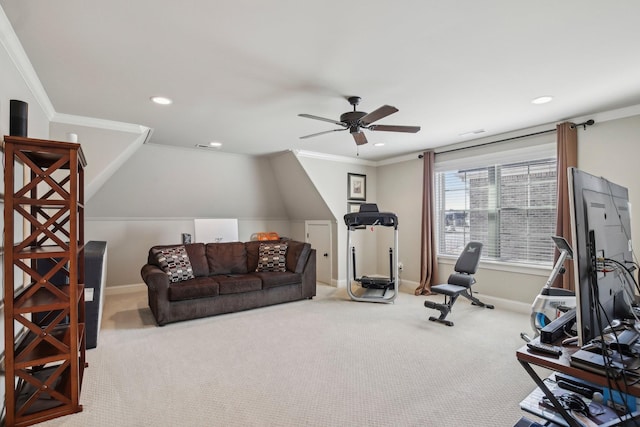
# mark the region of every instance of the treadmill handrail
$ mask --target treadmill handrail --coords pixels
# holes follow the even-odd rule
[[[351,229],[363,226],[376,226],[393,227],[397,229],[398,225],[398,221],[397,217],[394,213],[384,212],[357,212],[353,213],[349,213],[344,216],[345,224]]]

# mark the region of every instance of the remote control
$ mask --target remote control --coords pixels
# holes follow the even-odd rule
[[[527,347],[532,351],[542,353],[558,358],[562,355],[562,348],[558,346],[550,345],[532,341],[532,342],[527,343]]]

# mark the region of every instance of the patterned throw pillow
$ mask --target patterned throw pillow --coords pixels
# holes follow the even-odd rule
[[[158,264],[169,277],[170,282],[174,283],[194,278],[193,270],[188,255],[184,246],[178,246],[176,247],[158,249],[154,250]]]
[[[259,272],[282,272],[286,271],[286,259],[287,243],[260,243],[259,250],[258,265],[256,271]]]

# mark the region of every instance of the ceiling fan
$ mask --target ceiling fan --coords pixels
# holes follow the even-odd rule
[[[356,107],[362,98],[356,96],[347,97],[348,102],[353,106],[353,111],[346,112],[340,115],[340,121],[308,114],[297,114],[301,117],[324,121],[332,123],[342,128],[329,130],[300,137],[302,139],[309,138],[337,131],[349,130],[357,145],[362,145],[368,142],[365,135],[362,130],[398,132],[416,133],[420,130],[419,126],[378,125],[373,124],[373,123],[398,111],[398,109],[389,105],[385,105],[369,113],[356,111]]]

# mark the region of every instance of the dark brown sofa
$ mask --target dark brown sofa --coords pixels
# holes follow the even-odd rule
[[[159,326],[174,322],[255,308],[275,304],[311,298],[316,295],[316,254],[309,244],[292,240],[279,242],[263,242],[257,241],[241,242],[153,246],[149,251],[148,262],[141,268],[141,275],[148,288],[148,303]],[[273,244],[286,245],[284,249],[280,247],[274,259],[264,256]],[[174,261],[178,259],[179,267],[168,267],[164,258],[168,252]]]

